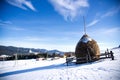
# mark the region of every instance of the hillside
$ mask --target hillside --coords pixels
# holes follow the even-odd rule
[[[17,62],[15,61],[1,61],[0,64],[0,79],[3,80],[120,80],[120,61],[120,57],[119,59],[120,53],[120,48],[115,48],[117,49],[113,49],[114,55],[115,56],[115,60],[107,59],[102,59],[98,61],[92,63],[78,64],[79,65],[71,64],[70,66],[66,66],[65,61],[65,59],[63,58],[56,60],[51,60],[53,61],[47,60],[41,61],[37,61],[33,59],[31,60],[18,60]]]
[[[57,50],[50,50],[42,49],[28,48],[19,47],[9,46],[4,46],[0,45],[0,55],[12,55],[16,53],[19,54],[23,54],[36,53],[43,53],[54,54],[52,53],[61,54],[65,54],[61,51]],[[31,51],[31,52],[30,53],[30,51]]]

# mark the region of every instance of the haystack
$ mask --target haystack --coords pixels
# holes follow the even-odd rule
[[[77,45],[75,51],[75,53],[77,60],[78,63],[80,59],[84,59],[89,60],[87,61],[92,60],[99,59],[100,52],[99,47],[96,41],[91,38],[86,34],[85,33],[79,41]],[[88,59],[86,59],[86,58],[87,58]]]

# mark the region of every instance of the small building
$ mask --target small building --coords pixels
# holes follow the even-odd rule
[[[2,61],[7,60],[5,59],[11,56],[8,55],[0,55],[0,61]]]

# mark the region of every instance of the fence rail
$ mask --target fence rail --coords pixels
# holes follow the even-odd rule
[[[102,59],[111,58],[113,60],[114,60],[114,56],[112,52],[108,53],[101,53],[100,55],[96,55],[100,57],[99,59],[92,59],[88,57],[90,56],[75,58],[77,57],[68,57],[67,56],[66,61],[68,67],[68,64],[72,63],[73,60],[76,60],[76,64],[84,63],[89,62],[90,62]]]

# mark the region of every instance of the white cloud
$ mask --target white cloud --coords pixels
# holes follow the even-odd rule
[[[104,14],[102,15],[98,18],[89,23],[87,26],[88,27],[92,26],[96,24],[103,19],[107,17],[113,16],[118,13],[120,12],[120,6],[119,6],[115,8],[112,8]],[[98,14],[98,13],[97,12],[97,14]]]
[[[100,17],[103,18],[115,15],[116,14],[120,11],[120,6],[119,6],[115,8],[114,8],[107,12],[103,15]]]
[[[28,36],[23,38],[25,39],[23,40],[27,41],[31,41],[32,43],[32,41],[41,42],[49,42],[47,43],[52,42],[53,42],[53,40],[57,42],[58,40],[58,42],[61,41],[59,42],[64,41],[71,39],[68,37],[63,37],[59,38],[55,37],[42,37],[32,36]]]
[[[9,27],[9,29],[17,31],[22,31],[26,29],[19,27],[18,27]]]
[[[36,10],[32,4],[31,1],[25,0],[7,0],[5,1],[12,5],[18,7],[22,9],[27,10],[27,8],[29,8],[34,11],[36,11]]]
[[[96,19],[97,20],[94,20],[90,23],[86,26],[88,27],[92,26],[98,23],[100,21]]]
[[[120,34],[120,28],[116,27],[108,29],[105,30],[107,31],[102,32],[107,35],[111,35],[119,32]]]
[[[108,37],[109,36],[114,36],[114,37],[120,34],[120,27],[119,26],[117,27],[113,27],[109,26],[109,28],[102,27],[102,28],[97,29],[90,31],[90,33],[92,36],[103,36],[103,35]],[[96,33],[97,33],[97,34],[96,35]],[[102,37],[102,38],[103,38],[104,37]]]
[[[10,21],[6,21],[0,20],[0,27],[5,28],[3,29],[8,29],[18,31],[22,31],[26,29],[13,25],[14,24]]]
[[[57,12],[63,16],[65,20],[72,20],[79,16],[80,15],[84,15],[82,14],[86,11],[82,9],[84,9],[89,7],[88,0],[50,0],[51,3],[54,7]]]
[[[48,39],[46,38],[35,37],[31,36],[33,37],[29,36],[27,37],[25,37],[24,40],[27,41],[46,41]]]
[[[62,51],[74,51],[75,47],[75,45],[73,44],[67,44],[69,45],[61,44],[55,44],[49,43],[37,42],[33,41],[35,42],[25,41],[24,42],[22,38],[22,40],[18,39],[16,39],[10,38],[12,39],[7,40],[9,39],[4,39],[0,41],[1,45],[12,46],[22,47],[29,48],[38,48],[50,50],[56,49]]]
[[[0,20],[0,25],[12,24],[12,22],[10,21],[6,21]]]

